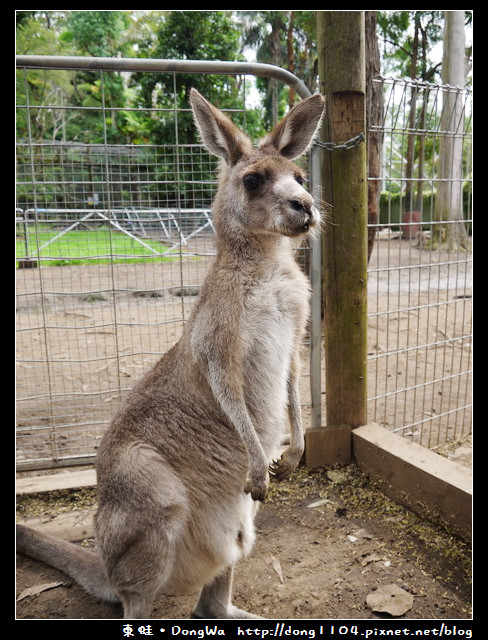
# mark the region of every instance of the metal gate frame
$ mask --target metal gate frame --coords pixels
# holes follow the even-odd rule
[[[31,69],[110,71],[136,71],[176,73],[185,73],[252,76],[272,78],[288,85],[303,99],[312,94],[302,81],[287,70],[268,64],[235,62],[114,58],[48,56],[29,55],[16,57],[16,68]],[[310,394],[311,402],[310,427],[314,428],[322,426],[321,391],[322,344],[321,333],[321,240],[319,235],[310,242],[310,275],[312,291],[311,304],[311,315],[309,327],[310,351],[309,361],[310,371]],[[320,201],[321,188],[320,179],[320,156],[321,150],[315,146],[309,153],[309,170],[311,191],[317,201]],[[28,461],[24,464],[20,462],[18,466],[19,470],[85,464],[90,464],[96,455],[57,460],[54,452],[52,463],[39,465]]]

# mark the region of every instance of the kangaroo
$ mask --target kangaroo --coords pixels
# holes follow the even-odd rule
[[[303,154],[313,141],[324,113],[324,99],[318,94],[300,101],[257,147],[220,111],[192,88],[190,98],[194,119],[205,147],[221,159],[218,188],[213,205],[213,217],[217,238],[217,255],[181,338],[131,391],[102,438],[97,457],[98,509],[94,519],[98,553],[18,525],[17,550],[65,572],[96,598],[122,603],[125,619],[149,618],[158,593],[176,594],[202,589],[192,616],[198,618],[259,618],[234,606],[231,601],[234,563],[249,553],[255,540],[254,519],[260,502],[265,499],[270,474],[279,480],[288,476],[299,464],[304,448],[298,386],[300,346],[308,317],[309,283],[292,255],[292,246],[319,227],[321,217],[310,194],[303,188],[304,173],[292,160]],[[275,460],[289,412],[290,442],[279,460]]]

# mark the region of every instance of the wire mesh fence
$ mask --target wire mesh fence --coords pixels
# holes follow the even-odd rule
[[[381,185],[381,201],[378,218],[369,225],[375,233],[375,242],[369,262],[368,332],[369,354],[369,414],[374,421],[429,448],[437,449],[449,442],[461,441],[471,433],[472,318],[471,189],[471,95],[469,91],[426,83],[375,78],[383,96],[382,120],[370,126],[369,136],[381,136],[383,153],[380,174],[369,179]],[[440,202],[442,190],[449,206],[441,211]],[[460,147],[457,153],[453,143]]]
[[[175,143],[109,143],[111,122],[128,110],[108,108],[102,94],[96,107],[81,105],[79,109],[55,102],[40,102],[34,89],[39,85],[39,69],[20,69],[18,118],[28,135],[18,138],[17,151],[16,267],[17,281],[17,457],[19,470],[93,463],[100,438],[129,388],[178,340],[215,253],[214,236],[210,208],[216,186],[217,160],[200,145],[178,142],[183,119],[191,119],[188,105],[159,108],[137,109],[138,117],[164,123],[165,133]],[[69,140],[70,123],[89,117],[90,130],[80,134],[85,140]],[[307,343],[304,347],[303,399],[305,415],[310,407]],[[245,120],[246,82],[240,81],[240,109],[233,108],[230,115],[242,125]],[[42,74],[64,74],[58,84],[76,82],[76,70],[47,69]],[[114,72],[101,70],[99,87],[112,86]],[[167,83],[177,86],[172,72]]]
[[[213,184],[206,178],[200,187],[207,195],[197,194],[192,209],[177,208],[174,202],[133,203],[145,181],[137,177],[140,170],[137,153],[130,154],[134,165],[125,162],[125,174],[114,180],[113,158],[120,156],[120,149],[107,148],[104,152],[110,166],[110,177],[102,179],[83,176],[83,166],[75,181],[70,174],[76,167],[70,145],[56,146],[59,169],[68,161],[70,172],[52,179],[36,164],[36,205],[17,210],[17,342],[18,358],[17,381],[18,453],[20,466],[80,463],[93,458],[100,437],[123,396],[134,383],[178,338],[206,273],[214,248],[209,199]],[[115,192],[126,191],[125,201],[116,202],[120,208],[106,207],[105,197],[112,186]],[[160,156],[160,149],[142,149],[146,169],[157,166]],[[48,180],[50,192],[55,187],[58,208],[40,199],[39,194]],[[163,201],[167,195],[165,184],[160,184],[154,195]],[[51,156],[51,145],[35,149],[38,155]],[[73,199],[71,191],[74,181],[82,196]],[[190,155],[194,149],[179,149],[182,154]],[[109,195],[115,202],[118,197],[112,191]],[[210,173],[211,160],[206,159]],[[195,191],[201,185],[195,180]]]
[[[22,69],[18,119],[27,123],[28,136],[18,138],[16,231],[17,319],[17,456],[19,469],[37,469],[93,462],[100,438],[123,397],[142,374],[179,338],[215,252],[210,208],[216,184],[217,161],[198,144],[183,144],[177,137],[188,108],[147,108],[147,120],[162,120],[173,141],[158,145],[146,140],[129,144],[110,141],[110,123],[130,109],[108,106],[103,98],[97,106],[69,107],[53,96],[35,99],[34,90],[39,84],[39,70]],[[382,190],[377,217],[368,227],[375,240],[369,261],[368,306],[368,419],[432,449],[471,434],[471,165],[471,98],[469,92],[431,85],[375,78],[383,96],[382,118],[370,126],[367,134],[381,139],[381,172],[368,178]],[[319,319],[311,324],[309,340],[304,347],[303,405],[305,427],[320,425],[320,405],[327,400],[321,388],[319,284],[313,295]],[[439,163],[447,139],[462,141],[462,174],[444,174]],[[453,185],[461,185],[461,216],[438,212],[439,185],[448,185],[454,202]],[[70,127],[82,115],[91,117],[82,139],[70,139]],[[75,72],[57,67],[41,73],[65,75],[57,83],[72,82]],[[242,125],[245,121],[246,84],[242,83],[241,108],[232,114]],[[111,87],[111,71],[101,70],[99,87]],[[312,260],[307,248],[298,258],[308,266]],[[455,109],[446,94],[457,96]]]

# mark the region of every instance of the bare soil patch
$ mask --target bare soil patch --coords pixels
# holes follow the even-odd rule
[[[18,364],[17,375],[18,461],[94,455],[104,430],[120,404],[121,397],[177,340],[213,258],[211,237],[194,239],[196,258],[149,264],[94,265],[18,270],[17,292]],[[470,255],[426,251],[396,236],[377,240],[369,265],[368,300],[368,419],[433,450],[447,443],[464,444],[471,431],[471,299]],[[304,348],[302,395],[304,406],[304,425],[308,427],[309,384],[307,352]],[[470,455],[462,455],[460,462],[470,464]],[[324,414],[326,398],[323,392]]]
[[[427,522],[386,498],[369,478],[352,466],[316,471],[300,467],[290,480],[272,484],[269,498],[261,508],[257,520],[257,540],[250,557],[240,563],[236,571],[234,601],[237,606],[271,619],[372,619],[389,618],[388,614],[372,611],[366,604],[367,595],[383,586],[393,584],[413,595],[413,605],[401,619],[471,619],[471,557],[469,547],[445,530]],[[42,584],[60,582],[60,586],[20,600],[17,604],[17,619],[112,619],[121,617],[120,607],[97,602],[59,572],[30,559],[18,556],[17,597],[27,588]],[[19,502],[19,518],[35,515],[50,518],[59,511],[76,509],[85,514],[94,510],[96,501],[95,490],[75,490],[22,498]],[[182,597],[163,596],[155,604],[152,617],[164,619],[185,619],[190,616],[197,597],[197,593]],[[92,545],[92,540],[82,542]]]

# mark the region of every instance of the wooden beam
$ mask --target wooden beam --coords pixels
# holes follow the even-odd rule
[[[90,468],[85,470],[47,475],[19,478],[16,482],[16,494],[31,494],[58,490],[62,490],[96,486],[96,474],[95,469]]]
[[[366,132],[365,87],[365,19],[363,11],[318,11],[317,23],[320,87],[327,99],[328,109],[325,122],[321,132],[321,142],[337,144],[335,149],[326,148],[322,153],[323,199],[331,205],[331,222],[325,226],[323,237],[323,290],[326,373],[326,428],[333,429],[342,424],[354,428],[367,422],[366,406],[367,394],[366,384],[367,218],[366,143],[362,142],[348,148],[339,148],[346,142]],[[307,437],[313,447],[313,435]]]
[[[352,434],[354,459],[360,468],[379,482],[382,491],[396,501],[406,506],[428,520],[441,523],[465,539],[471,539],[472,519],[472,470],[427,449],[375,424],[369,424],[354,430]]]

